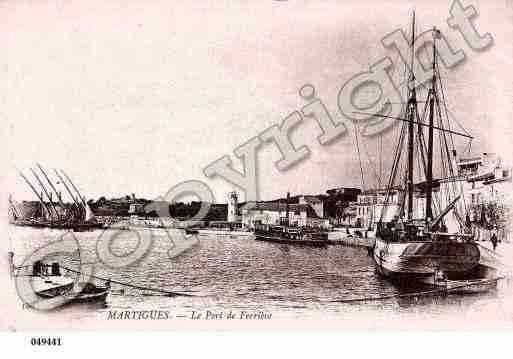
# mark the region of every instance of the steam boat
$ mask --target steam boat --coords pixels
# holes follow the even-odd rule
[[[290,193],[287,193],[287,197],[285,217],[280,219],[280,225],[265,224],[259,223],[255,224],[255,231],[254,229],[255,240],[264,241],[282,244],[321,247],[328,246],[328,234],[319,228],[310,227],[306,226],[290,225],[289,207]]]
[[[328,238],[327,233],[322,232],[319,230],[291,226],[281,225],[257,224],[256,223],[254,235],[256,240],[285,244],[310,246],[319,247],[323,247],[328,245]]]

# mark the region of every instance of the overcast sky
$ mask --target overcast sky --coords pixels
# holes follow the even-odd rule
[[[464,50],[468,60],[456,68],[444,71],[450,108],[461,124],[476,137],[472,148],[477,152],[499,152],[508,159],[512,158],[513,82],[513,0],[461,1],[465,5],[474,5],[480,14],[474,21],[480,33],[491,32],[495,42],[490,49],[480,52],[471,51],[458,32],[449,28],[446,22],[452,1],[283,1],[262,0],[256,1],[105,1],[23,1],[0,2],[1,64],[5,73],[1,87],[1,112],[7,170],[2,172],[1,194],[12,193],[17,200],[34,198],[14,170],[14,165],[25,172],[37,162],[49,168],[64,168],[88,198],[111,197],[134,192],[139,197],[154,198],[181,181],[196,179],[204,181],[212,187],[218,202],[225,202],[227,192],[233,188],[222,179],[210,180],[203,175],[203,168],[251,138],[306,104],[298,95],[298,88],[307,83],[314,84],[320,97],[338,121],[346,121],[337,109],[337,94],[344,82],[385,56],[397,59],[394,52],[384,48],[380,41],[383,36],[399,28],[408,29],[412,10],[416,9],[418,30],[439,27],[455,48]],[[361,186],[353,135],[346,135],[328,146],[320,146],[316,140],[320,130],[312,120],[306,120],[291,136],[297,146],[306,145],[312,150],[310,157],[286,172],[279,172],[273,165],[281,156],[273,144],[265,145],[258,154],[261,199],[283,196],[288,189],[293,193],[321,193],[330,188],[341,186]],[[371,156],[376,156],[377,143],[374,139],[363,144]],[[392,138],[390,134],[382,140],[385,148]],[[383,155],[385,162],[391,156],[389,148]],[[466,142],[457,144],[464,150]],[[241,163],[232,157],[237,167]]]

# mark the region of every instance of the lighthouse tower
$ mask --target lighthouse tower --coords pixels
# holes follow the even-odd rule
[[[237,192],[233,191],[229,193],[228,198],[228,208],[227,221],[230,222],[237,222],[237,215],[238,201]]]

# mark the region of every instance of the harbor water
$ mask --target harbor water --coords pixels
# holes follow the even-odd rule
[[[396,295],[417,291],[424,288],[399,288],[375,273],[374,265],[365,248],[338,246],[319,248],[283,245],[257,241],[247,237],[211,236],[196,236],[185,239],[181,230],[141,229],[134,231],[100,230],[74,233],[57,230],[12,227],[10,231],[10,243],[16,265],[28,264],[26,259],[49,244],[57,242],[58,253],[53,257],[65,266],[88,273],[93,272],[95,276],[142,287],[147,289],[128,287],[114,283],[106,305],[69,308],[48,315],[74,316],[83,320],[105,319],[108,310],[167,310],[175,317],[188,318],[192,312],[234,310],[260,311],[272,314],[273,319],[354,317],[357,313],[369,314],[379,318],[410,315],[435,319],[453,316],[470,321],[477,317],[490,317],[490,312],[504,325],[513,326],[513,313],[508,303],[513,299],[513,284],[508,277],[500,281],[497,289],[482,294],[399,298],[354,302],[346,302],[351,299]],[[120,258],[133,252],[142,241],[151,238],[151,246],[142,258],[133,263],[117,266],[98,257],[98,243],[108,239],[110,252]],[[171,296],[150,290],[152,288],[188,295]]]

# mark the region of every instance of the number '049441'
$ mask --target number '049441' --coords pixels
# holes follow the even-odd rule
[[[34,346],[61,346],[62,344],[61,338],[43,337],[32,337],[30,341],[30,344]]]

